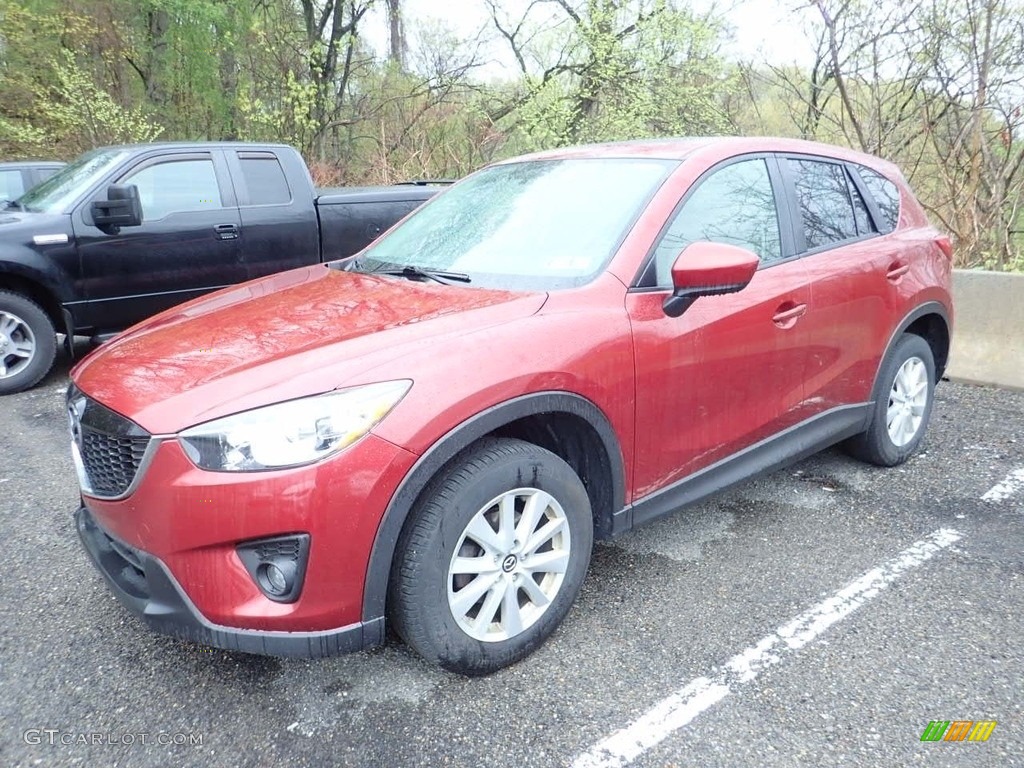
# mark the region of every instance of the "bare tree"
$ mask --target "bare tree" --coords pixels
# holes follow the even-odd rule
[[[402,5],[401,0],[386,0],[389,29],[389,60],[400,69],[404,69],[407,47],[402,12]]]

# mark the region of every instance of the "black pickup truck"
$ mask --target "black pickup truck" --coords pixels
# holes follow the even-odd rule
[[[213,290],[279,271],[352,255],[439,190],[436,183],[316,191],[301,155],[290,146],[234,143],[170,143],[101,148],[87,153],[0,210],[0,395],[22,390],[36,384],[51,368],[56,350],[55,331],[72,336],[87,335],[102,339],[160,311]]]

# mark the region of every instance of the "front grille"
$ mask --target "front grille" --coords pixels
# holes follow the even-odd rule
[[[95,431],[82,424],[81,429],[81,453],[82,461],[92,489],[97,494],[105,496],[117,496],[123,494],[129,488],[137,473],[149,443],[149,437],[116,437]]]
[[[139,472],[151,440],[149,433],[130,420],[86,396],[72,385],[68,394],[68,410],[75,455],[83,488],[87,494],[108,498],[121,496],[127,492]]]

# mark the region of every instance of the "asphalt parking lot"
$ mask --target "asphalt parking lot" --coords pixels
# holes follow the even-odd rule
[[[323,661],[295,662],[214,651],[150,634],[117,604],[79,547],[70,516],[78,501],[62,405],[67,364],[32,391],[0,399],[0,509],[4,544],[0,572],[0,766],[467,766],[672,766],[1024,766],[1024,394],[943,383],[924,451],[898,470],[867,468],[832,450],[597,548],[580,601],[551,641],[527,661],[486,679],[465,679],[427,666],[395,640],[373,652]],[[921,734],[932,720],[995,720],[997,725],[986,742],[921,742]]]

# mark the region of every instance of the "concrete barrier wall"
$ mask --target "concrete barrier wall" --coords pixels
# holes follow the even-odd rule
[[[954,332],[950,362],[947,373],[951,379],[1024,390],[1024,274],[965,270],[955,270],[953,279],[954,315]]]

